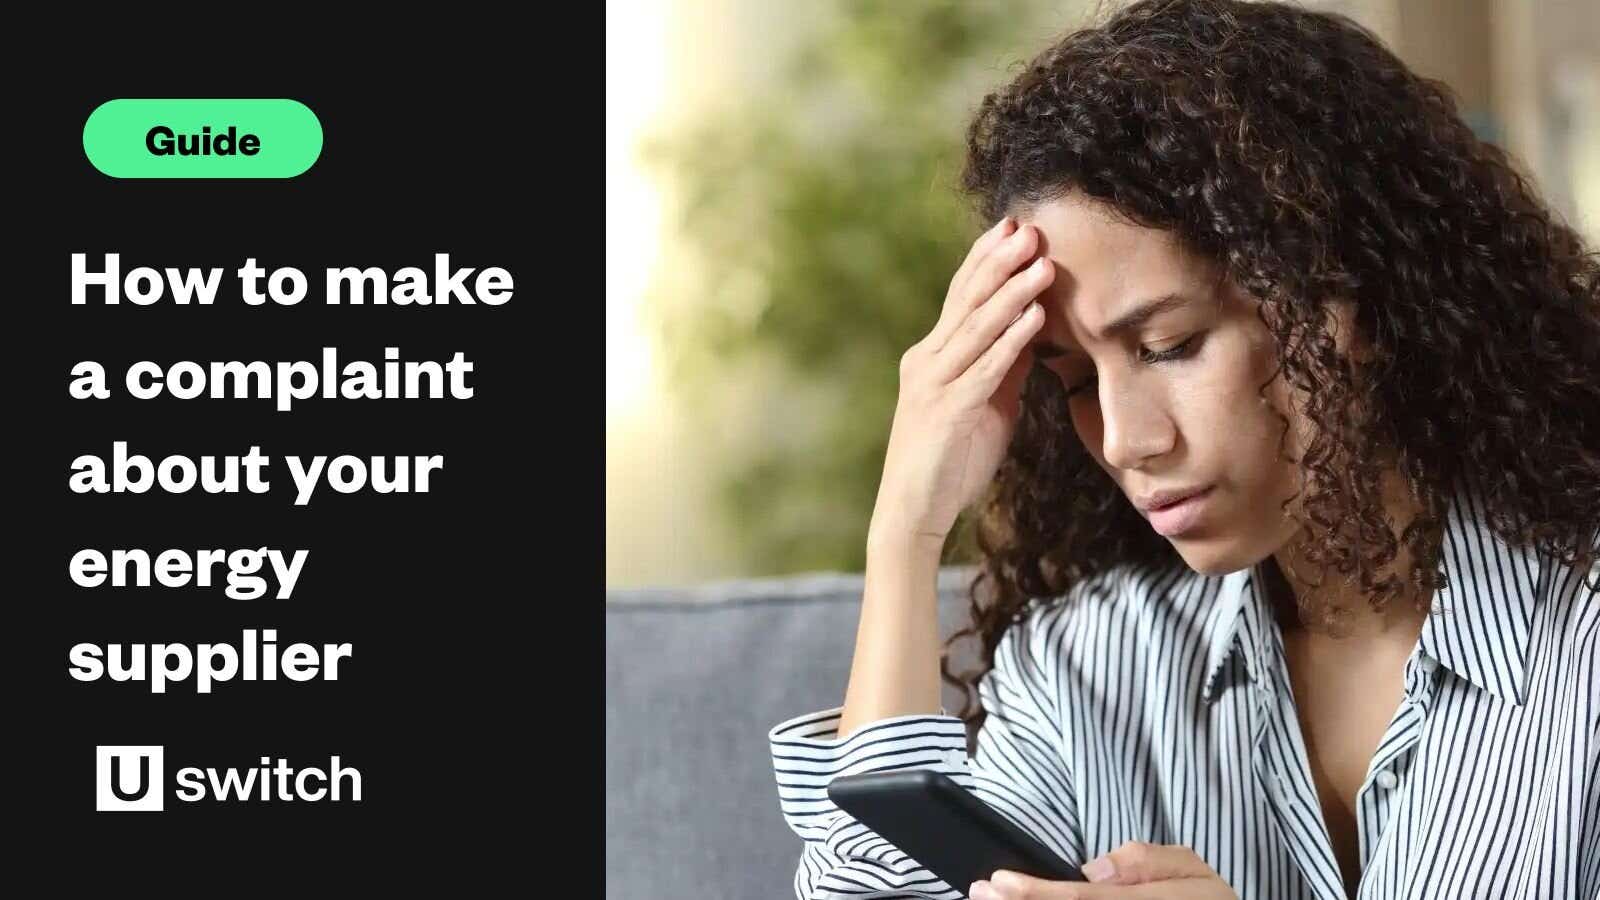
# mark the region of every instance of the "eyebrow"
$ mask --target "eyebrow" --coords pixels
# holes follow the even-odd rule
[[[1186,305],[1190,302],[1190,298],[1183,294],[1174,292],[1144,301],[1106,326],[1098,337],[1104,338],[1121,335],[1142,325],[1155,316]],[[1047,359],[1075,352],[1048,340],[1040,340],[1031,345],[1037,359]]]

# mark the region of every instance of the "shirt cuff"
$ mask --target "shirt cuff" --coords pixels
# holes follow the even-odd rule
[[[967,764],[967,737],[965,723],[942,708],[940,713],[896,716],[868,723],[843,739],[837,735],[843,706],[809,713],[783,721],[771,729],[768,736],[775,766],[780,771],[812,785],[825,782],[836,776],[899,769],[925,768],[952,774],[964,771]]]

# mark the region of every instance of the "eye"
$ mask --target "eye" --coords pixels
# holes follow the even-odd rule
[[[1146,351],[1143,347],[1139,348],[1140,352],[1140,362],[1151,364],[1167,363],[1189,358],[1198,348],[1198,340],[1203,336],[1203,332],[1198,332],[1179,344],[1167,349],[1158,351]],[[1093,376],[1090,377],[1069,388],[1066,395],[1070,399],[1093,385],[1097,379]]]

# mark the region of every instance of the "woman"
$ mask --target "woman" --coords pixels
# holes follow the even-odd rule
[[[1443,85],[1419,78],[1350,21],[1274,3],[1150,0],[1064,39],[983,104],[971,126],[964,183],[993,221],[954,275],[937,324],[901,360],[901,389],[871,528],[863,609],[844,707],[792,718],[770,732],[783,814],[805,843],[794,885],[799,896],[1202,898],[1595,897],[1600,890],[1600,564],[1600,266],[1495,148],[1472,135]],[[838,774],[902,768],[943,771],[1084,870],[1090,884],[1055,884],[1003,872],[972,885],[946,885],[828,802],[824,788]],[[941,659],[934,584],[942,546],[959,513],[982,495],[977,538],[984,555],[970,610],[986,668],[958,679]],[[976,691],[981,709],[956,719],[940,706],[940,676]]]

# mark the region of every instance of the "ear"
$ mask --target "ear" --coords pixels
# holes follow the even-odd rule
[[[1336,345],[1341,353],[1354,364],[1364,364],[1372,360],[1372,348],[1370,342],[1357,323],[1357,305],[1355,301],[1347,298],[1340,297],[1329,300],[1329,306],[1335,323],[1334,330],[1334,337]]]

